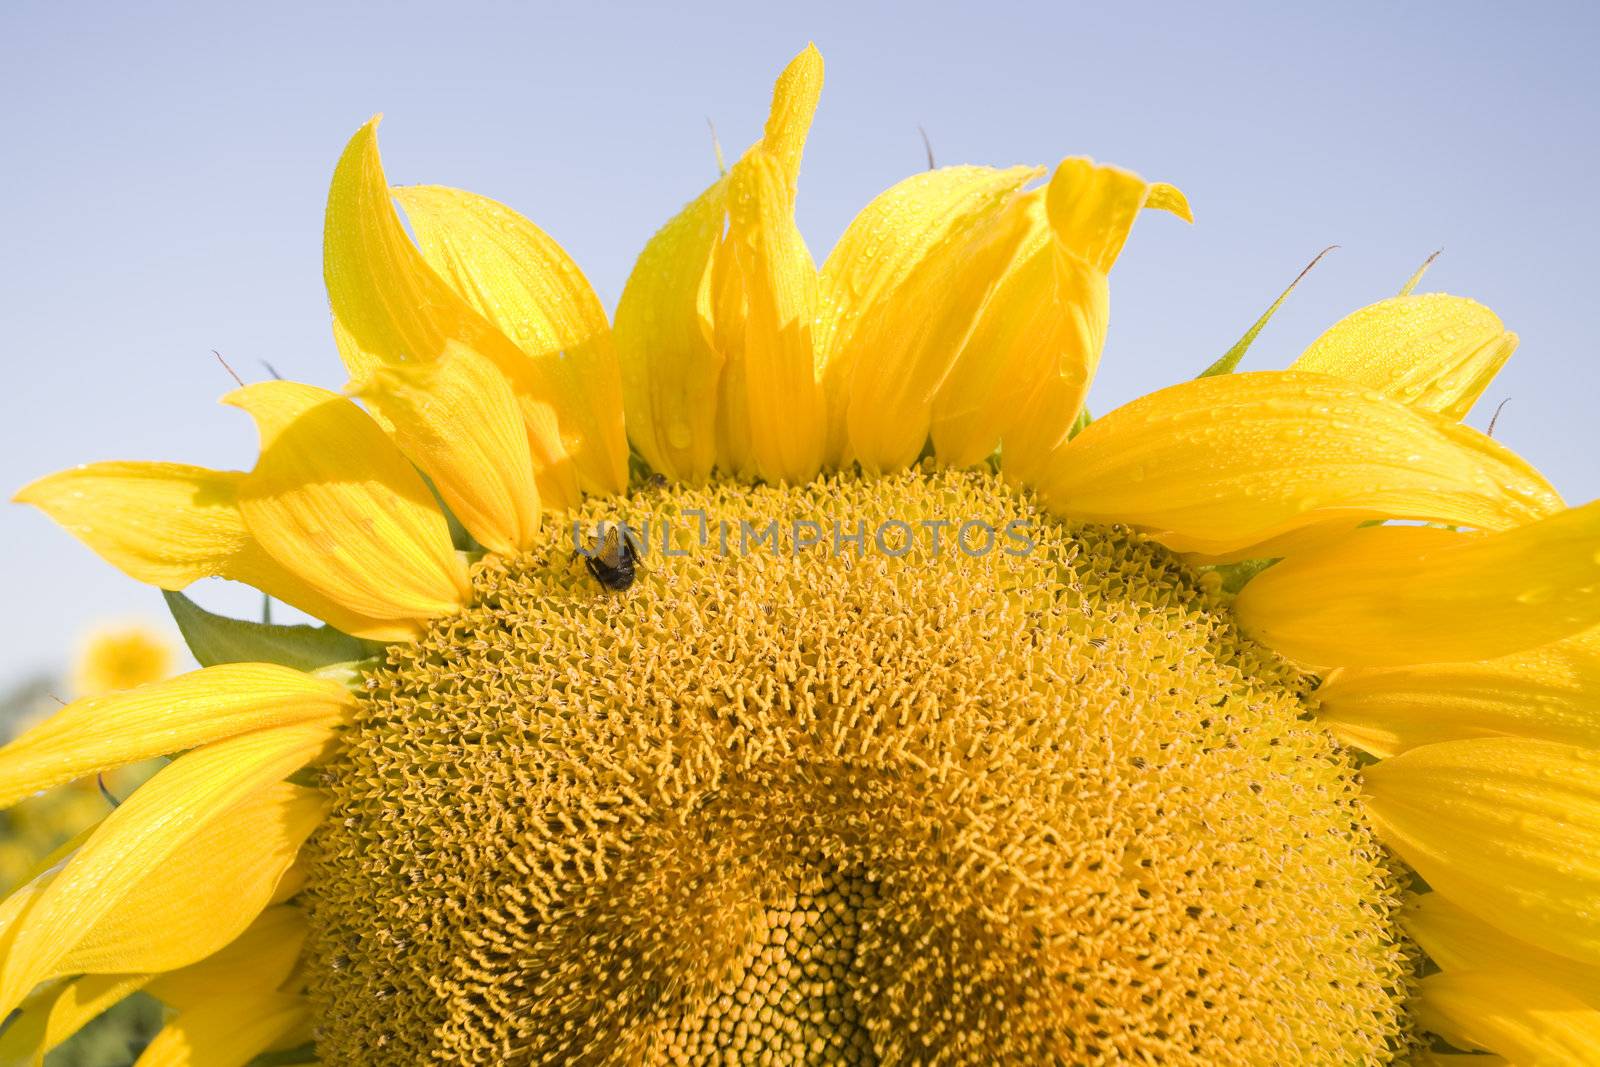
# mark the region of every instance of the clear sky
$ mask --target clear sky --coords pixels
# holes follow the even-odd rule
[[[731,156],[758,135],[774,75],[810,39],[827,59],[827,83],[801,174],[799,220],[819,261],[858,208],[882,188],[924,166],[922,124],[941,163],[1047,163],[1085,153],[1183,187],[1196,210],[1193,228],[1160,214],[1142,219],[1114,273],[1111,341],[1090,403],[1097,412],[1196,372],[1224,351],[1317,250],[1338,243],[1257,343],[1245,366],[1280,367],[1345,311],[1391,294],[1432,250],[1445,249],[1423,287],[1470,295],[1498,310],[1523,346],[1469,421],[1482,428],[1495,404],[1509,397],[1496,434],[1538,464],[1573,503],[1600,496],[1594,186],[1600,167],[1600,86],[1593,57],[1600,9],[1588,3],[1090,4],[809,3],[788,5],[427,3],[67,4],[11,1],[0,19],[0,218],[7,254],[0,260],[5,386],[0,392],[0,482],[8,491],[54,469],[102,458],[145,458],[248,468],[256,439],[244,415],[214,403],[232,384],[209,354],[218,349],[248,378],[264,377],[263,360],[287,376],[337,388],[344,381],[331,340],[319,264],[325,183],[346,137],[373,112],[384,111],[383,148],[391,181],[454,184],[507,201],[552,233],[576,258],[610,307],[646,237],[716,174],[706,123],[712,118]],[[7,609],[0,613],[0,685],[61,658],[86,622],[105,617],[165,618],[158,593],[125,579],[28,508],[0,507]],[[248,611],[252,598],[207,588],[204,603]]]

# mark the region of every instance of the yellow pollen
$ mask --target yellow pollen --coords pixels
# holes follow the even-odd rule
[[[887,478],[835,475],[795,489],[719,481],[703,488],[642,488],[625,500],[589,501],[576,517],[590,535],[601,519],[645,527],[647,550],[629,589],[607,592],[573,554],[571,526],[552,519],[540,549],[478,566],[475,604],[413,644],[392,646],[327,777],[337,806],[310,846],[311,990],[319,1015],[318,1054],[326,1064],[981,1064],[1000,1063],[1337,1064],[1386,1062],[1409,1041],[1402,1007],[1416,952],[1394,924],[1399,886],[1360,811],[1354,764],[1306,714],[1307,678],[1236,632],[1223,596],[1162,548],[1124,529],[1056,522],[988,473],[916,470]],[[661,520],[672,526],[675,554],[660,550]]]

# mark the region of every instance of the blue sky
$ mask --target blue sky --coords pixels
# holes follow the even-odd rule
[[[762,5],[564,4],[71,5],[10,2],[0,16],[0,210],[9,254],[0,263],[7,387],[0,395],[0,483],[9,489],[62,466],[105,458],[149,458],[247,468],[255,437],[244,416],[214,403],[231,384],[209,353],[216,348],[249,378],[268,361],[287,377],[341,385],[320,279],[320,230],[326,183],[344,139],[373,112],[384,111],[383,150],[392,181],[455,184],[510,202],[561,240],[611,306],[643,241],[716,172],[705,122],[713,120],[730,155],[757,136],[774,74],[810,39],[824,52],[828,79],[801,177],[799,220],[818,259],[872,194],[923,166],[922,124],[941,162],[1042,163],[1086,153],[1180,185],[1196,210],[1193,228],[1158,214],[1142,219],[1114,273],[1111,339],[1091,403],[1099,411],[1197,371],[1225,350],[1317,250],[1338,243],[1254,347],[1246,367],[1281,366],[1342,313],[1392,293],[1432,250],[1445,250],[1424,286],[1483,299],[1523,336],[1521,350],[1469,421],[1482,427],[1495,403],[1510,398],[1496,434],[1537,463],[1573,503],[1599,496],[1595,298],[1600,229],[1590,204],[1600,155],[1600,89],[1590,54],[1600,23],[1593,5],[1418,4],[805,4],[765,13]],[[0,683],[62,658],[84,625],[101,617],[165,617],[157,594],[122,577],[27,508],[0,507],[8,610],[0,614]],[[252,597],[206,588],[206,604],[248,611]]]

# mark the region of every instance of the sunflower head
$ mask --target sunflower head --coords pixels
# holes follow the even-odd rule
[[[0,906],[0,1009],[25,1008],[0,1048],[46,1049],[98,1005],[142,987],[178,1010],[151,1049],[173,1062],[222,1063],[297,1047],[327,1063],[1375,1063],[1480,1048],[1526,1063],[1591,1062],[1600,1041],[1600,869],[1578,857],[1600,853],[1600,503],[1570,510],[1529,464],[1461,421],[1516,344],[1495,315],[1467,299],[1406,291],[1337,323],[1286,371],[1231,373],[1257,328],[1207,373],[1090,420],[1083,406],[1107,333],[1109,272],[1146,208],[1191,217],[1177,188],[1077,156],[1048,167],[947,167],[912,176],[871,201],[818,268],[793,220],[803,148],[822,85],[822,59],[809,47],[779,77],[763,135],[646,244],[611,318],[557,242],[505,205],[454,188],[389,186],[369,122],[334,167],[323,250],[335,341],[350,379],[341,393],[275,380],[227,396],[256,422],[262,452],[249,472],[146,463],[101,463],[45,478],[21,493],[130,575],[174,592],[205,576],[244,581],[327,622],[322,628],[245,624],[170,598],[202,671],[71,706],[0,753],[1,802],[97,769],[164,752],[180,756]]]
[[[1408,949],[1393,933],[1398,888],[1358,810],[1353,763],[1305,713],[1309,679],[1237,631],[1216,592],[1158,545],[1121,528],[1062,523],[989,474],[926,465],[883,477],[839,473],[794,488],[716,479],[701,488],[649,489],[582,507],[573,520],[586,529],[619,515],[654,544],[627,596],[608,596],[572,558],[565,531],[518,557],[486,561],[476,572],[474,606],[441,621],[370,674],[342,757],[326,771],[336,806],[311,845],[312,996],[327,1006],[321,1047],[335,1062],[355,1062],[374,1041],[403,1063],[447,1050],[449,1059],[705,1061],[732,1051],[739,1062],[1038,1061],[1171,1053],[1210,1063],[1298,1047],[1310,1060],[1398,1045]]]

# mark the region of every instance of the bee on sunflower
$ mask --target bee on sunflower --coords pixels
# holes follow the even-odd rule
[[[452,188],[389,187],[369,122],[337,162],[326,216],[325,277],[348,385],[342,393],[272,380],[227,395],[259,428],[261,455],[250,472],[119,461],[50,475],[19,493],[132,577],[165,588],[202,670],[68,708],[0,752],[1,801],[152,754],[182,754],[0,906],[0,1011],[22,1010],[0,1043],[34,1058],[107,1003],[140,988],[176,1009],[141,1063],[234,1065],[266,1051],[327,1063],[1420,1063],[1482,1049],[1519,1064],[1600,1062],[1600,503],[1571,509],[1526,461],[1460,421],[1516,344],[1492,312],[1459,297],[1405,293],[1338,322],[1285,372],[1205,374],[1088,421],[1082,410],[1108,328],[1108,273],[1145,208],[1190,218],[1179,190],[1081,157],[1043,168],[946,167],[910,177],[868,203],[818,270],[792,218],[802,148],[822,85],[822,59],[809,47],[779,77],[763,136],[646,244],[610,322],[577,266],[549,236],[500,203]],[[213,575],[246,582],[327,622],[326,628],[265,627],[207,616],[176,591]],[[662,534],[608,590],[574,558],[574,533],[617,520]],[[990,552],[947,540],[972,524],[1026,535]]]

